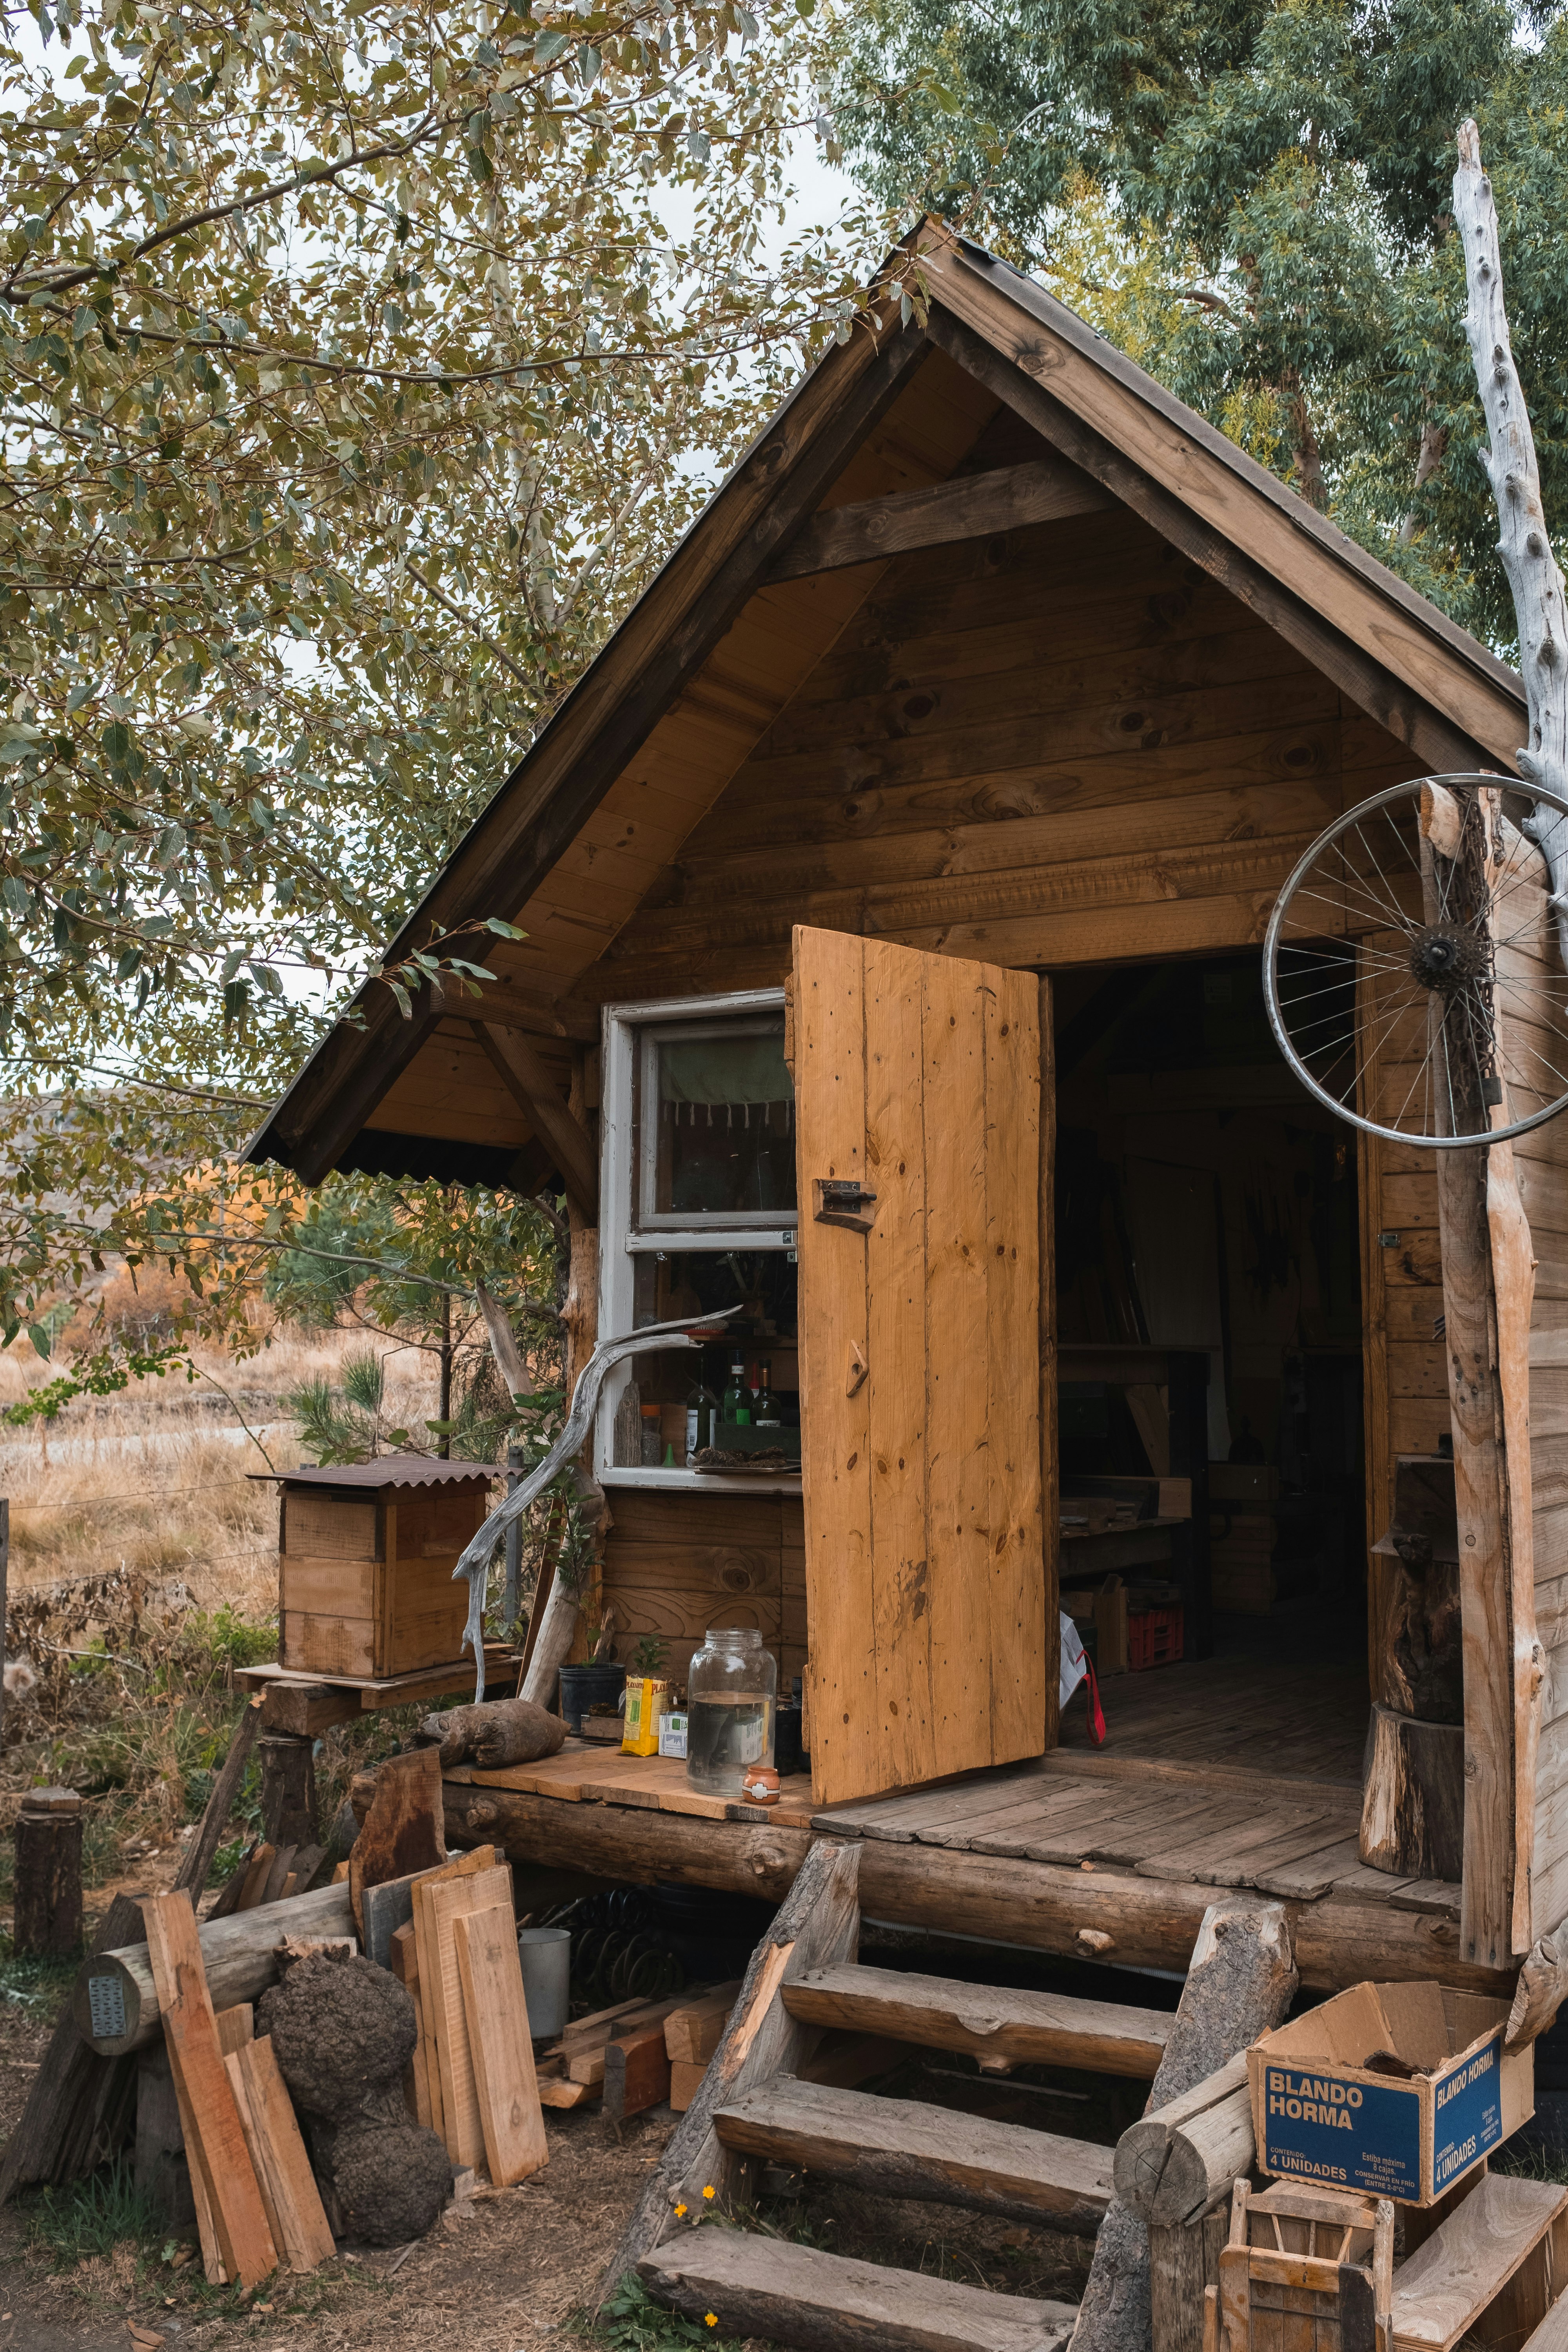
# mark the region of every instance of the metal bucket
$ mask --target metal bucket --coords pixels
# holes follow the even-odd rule
[[[563,2032],[568,2021],[571,1937],[567,1928],[547,1927],[524,1928],[519,1931],[519,1949],[531,2038],[554,2040]]]

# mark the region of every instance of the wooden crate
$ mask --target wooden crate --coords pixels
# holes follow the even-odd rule
[[[371,1486],[367,1483],[329,1485],[321,1480],[282,1480],[279,1538],[279,1663],[290,1671],[349,1676],[391,1676],[446,1664],[459,1657],[468,1595],[467,1583],[451,1581],[458,1557],[487,1515],[489,1475],[454,1464],[451,1475],[437,1484]]]

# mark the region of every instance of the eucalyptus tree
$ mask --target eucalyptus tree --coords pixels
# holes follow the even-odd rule
[[[935,205],[994,240],[1316,504],[1467,622],[1506,646],[1514,618],[1490,552],[1495,534],[1486,481],[1472,455],[1482,425],[1461,331],[1466,289],[1449,191],[1454,125],[1473,113],[1493,162],[1518,338],[1550,504],[1568,493],[1568,278],[1561,268],[1561,224],[1568,215],[1568,32],[1550,0],[879,0],[862,22],[842,87],[841,124],[855,172],[884,200]]]

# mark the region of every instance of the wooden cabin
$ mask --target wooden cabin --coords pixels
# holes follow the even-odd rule
[[[252,1147],[311,1181],[346,1167],[567,1192],[577,1282],[601,1337],[740,1306],[745,1373],[764,1360],[774,1442],[761,1460],[688,1461],[687,1395],[727,1387],[727,1346],[642,1360],[607,1391],[592,1456],[614,1512],[601,1573],[622,1635],[661,1634],[677,1674],[710,1623],[754,1623],[807,1696],[815,1803],[875,1811],[882,1794],[1033,1759],[1051,1788],[1100,1792],[1092,1839],[947,1838],[950,1909],[963,1903],[957,1850],[1026,1857],[1065,1949],[1104,1950],[1150,1881],[1178,1928],[1128,1930],[1123,1950],[1181,1961],[1193,1902],[1211,1885],[1254,1884],[1340,1909],[1302,1972],[1324,1983],[1375,1969],[1489,1984],[1568,1909],[1568,1132],[1548,1124],[1518,1148],[1536,1265],[1527,1418],[1510,1423],[1515,1522],[1464,1549],[1463,1889],[1370,1871],[1355,1851],[1363,1743],[1385,1671],[1398,1465],[1447,1462],[1454,1446],[1435,1155],[1373,1140],[1313,1103],[1279,1055],[1263,1013],[1259,944],[1280,883],[1325,824],[1381,788],[1426,772],[1510,772],[1527,721],[1517,677],[1026,278],[930,222],[911,239],[931,298],[921,321],[830,348],[737,467],[457,850],[389,954],[496,914],[527,935],[485,950],[500,981],[479,1000],[428,994],[409,1021],[376,984],[321,1045]],[[1057,1720],[1058,1596],[1103,1634],[1108,1742],[1090,1752],[1081,1696]],[[658,1865],[769,1889],[784,1826],[760,1860]],[[1073,1856],[1110,1855],[1122,1878],[1078,1877]],[[1160,1666],[1116,1672],[1133,1639]]]

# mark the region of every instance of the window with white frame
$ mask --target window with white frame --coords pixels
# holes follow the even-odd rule
[[[785,1058],[782,990],[610,1007],[605,1017],[602,1096],[600,1337],[624,1336],[652,1324],[732,1309],[727,1339],[635,1359],[607,1382],[595,1436],[596,1474],[609,1485],[796,1488],[799,1469],[795,1093]]]

